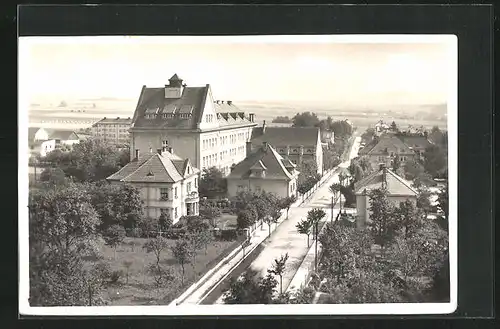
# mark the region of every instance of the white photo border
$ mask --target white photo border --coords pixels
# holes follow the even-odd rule
[[[132,36],[64,37],[19,37],[18,42],[18,156],[19,166],[18,171],[19,249],[19,313],[23,315],[52,316],[165,316],[265,315],[380,315],[447,314],[453,313],[457,309],[458,269],[458,39],[456,35],[393,35],[306,35],[254,36],[170,36],[166,37],[148,36]],[[22,86],[23,78],[29,74],[30,46],[39,43],[107,43],[146,43],[263,43],[444,43],[450,46],[449,63],[449,87],[447,107],[449,194],[449,249],[450,271],[450,301],[446,303],[412,303],[346,304],[222,305],[137,306],[103,306],[33,307],[29,306],[29,259],[28,198],[29,194],[28,183],[28,145],[27,141],[29,100]]]

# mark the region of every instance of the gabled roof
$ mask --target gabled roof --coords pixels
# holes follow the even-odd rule
[[[68,140],[72,139],[77,140],[79,139],[78,134],[73,131],[60,130],[56,130],[49,134],[49,139]]]
[[[132,182],[147,182],[170,183],[181,181],[184,176],[184,172],[180,166],[180,162],[187,164],[189,160],[178,160],[181,158],[175,157],[171,157],[166,154],[169,152],[165,152],[161,155],[157,153],[147,155],[134,160],[129,163],[114,174],[108,177],[107,180],[113,181]],[[199,172],[195,167],[192,174],[195,174]]]
[[[387,185],[387,190],[389,195],[398,196],[415,196],[419,193],[411,187],[411,183],[405,180],[399,176],[389,169],[385,168],[385,174]],[[369,192],[371,190],[378,189],[382,187],[382,183],[384,178],[384,169],[371,173],[371,174],[355,184],[354,189],[356,195],[363,194],[365,189]]]
[[[373,155],[386,154],[386,149],[397,148],[397,154],[414,154],[412,150],[398,138],[392,134],[388,134],[380,137],[379,141],[372,148],[366,152],[362,152],[361,154]]]
[[[262,127],[257,127],[252,130],[251,141],[253,145],[262,145],[263,142],[266,142],[277,147],[282,146],[298,146],[302,145],[305,147],[316,147],[318,141],[318,137],[320,133],[320,129],[316,127],[266,127],[264,133]]]
[[[289,180],[293,178],[293,175],[285,167],[285,159],[279,155],[271,145],[267,145],[267,149],[261,147],[249,155],[235,166],[231,172],[227,177],[227,179],[247,179],[252,176],[252,171],[256,169],[265,169],[265,177],[259,178],[260,179],[280,179]]]
[[[432,145],[432,144],[428,139],[427,137],[423,136],[410,136],[398,135],[397,137],[403,141],[408,147],[413,148],[424,148],[424,149]]]

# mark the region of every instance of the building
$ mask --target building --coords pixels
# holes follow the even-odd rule
[[[199,215],[198,181],[199,177],[199,170],[192,166],[190,159],[183,159],[173,153],[172,149],[158,149],[154,154],[147,153],[143,155],[138,150],[132,161],[118,171],[106,179],[113,184],[129,184],[139,189],[141,198],[144,203],[145,215],[152,218],[158,218],[163,213],[168,214],[175,224],[181,216]]]
[[[239,162],[245,158],[246,141],[250,138],[252,128],[256,126],[254,122],[254,114],[245,114],[231,101],[214,101],[210,84],[200,87],[188,87],[176,74],[169,79],[169,84],[159,88],[149,88],[143,86],[133,118],[130,131],[131,135],[131,152],[138,150],[143,153],[162,147],[173,147],[180,157],[189,159],[195,167],[203,169],[211,167],[217,167],[227,175],[230,171],[231,166]]]
[[[403,143],[407,145],[410,149],[416,153],[419,158],[423,158],[423,154],[428,147],[433,145],[429,140],[427,136],[425,135],[414,135],[400,134],[399,133],[398,138],[402,140]]]
[[[393,134],[384,134],[377,138],[376,138],[366,145],[359,151],[359,155],[367,157],[373,168],[377,168],[380,164],[384,164],[389,168],[397,157],[401,164],[404,164],[405,162],[416,158],[415,152],[411,149],[399,138]]]
[[[320,131],[321,135],[321,141],[325,146],[329,146],[332,144],[334,144],[334,141],[335,135],[333,131],[326,129],[324,129]]]
[[[122,118],[118,117],[114,118],[108,118],[104,117],[103,119],[93,124],[91,128],[91,132],[93,137],[101,139],[109,142],[115,144],[126,144],[130,143],[130,136],[129,131],[132,121],[130,117],[126,118]]]
[[[273,193],[280,198],[296,195],[297,191],[297,178],[299,173],[296,169],[296,165],[288,159],[286,159],[279,155],[275,148],[265,142],[258,148],[253,150],[251,146],[251,142],[248,141],[246,151],[248,152],[244,160],[240,162],[233,167],[231,172],[227,177],[227,184],[228,196],[233,197],[243,191],[249,191],[259,193],[263,191]]]
[[[251,141],[252,147],[259,147],[265,142],[273,146],[276,151],[283,157],[289,159],[300,167],[303,161],[314,161],[317,166],[319,175],[323,173],[323,152],[321,140],[320,129],[316,127],[267,127],[264,120],[262,127],[255,127],[252,131]]]
[[[46,156],[47,154],[56,149],[71,149],[73,145],[79,143],[82,138],[77,133],[73,131],[59,130],[50,130],[48,136],[43,134],[43,138],[48,138],[45,140],[36,140],[32,146],[31,150],[37,150],[42,157]]]
[[[375,135],[380,135],[386,133],[390,128],[391,127],[382,120],[381,120],[376,124],[375,125],[374,129],[375,131]]]
[[[385,188],[387,191],[389,201],[395,206],[399,206],[400,202],[403,202],[409,199],[416,204],[418,192],[411,187],[411,183],[405,180],[383,165],[381,165],[378,170],[356,183],[355,182],[354,190],[356,197],[357,221],[357,227],[361,228],[370,222],[370,207],[369,192],[375,189]]]

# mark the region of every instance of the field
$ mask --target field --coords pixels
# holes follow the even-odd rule
[[[174,245],[176,241],[168,240],[169,246],[162,252],[160,264],[171,270],[174,278],[166,287],[158,291],[154,284],[154,278],[148,272],[148,265],[157,261],[153,253],[147,253],[143,246],[147,239],[137,238],[126,238],[122,244],[116,248],[116,256],[113,248],[103,245],[101,249],[104,259],[110,266],[113,271],[122,270],[123,274],[117,283],[106,288],[104,297],[110,301],[110,305],[164,305],[169,303],[179,295],[237,246],[238,242],[217,241],[208,246],[207,250],[198,251],[194,264],[186,264],[184,284],[181,284],[181,267],[173,256],[170,247]],[[128,271],[128,283],[127,280],[127,271],[123,261],[131,261]]]
[[[432,105],[387,106],[387,108],[375,109],[353,108],[329,106],[312,106],[301,104],[271,103],[273,102],[261,103],[248,101],[235,104],[245,113],[255,113],[257,121],[260,125],[264,119],[269,125],[275,116],[287,116],[292,117],[297,113],[307,111],[315,112],[320,119],[330,116],[335,120],[349,119],[360,129],[364,130],[368,127],[373,126],[378,120],[395,121],[402,128],[408,125],[430,127],[437,125],[441,128],[446,128],[446,121],[444,117],[446,106],[442,104]],[[31,104],[28,112],[30,125],[57,128],[69,128],[76,129],[88,127],[104,117],[133,117],[137,99],[129,99],[97,98],[95,99],[84,99],[64,100],[64,106],[55,101],[35,103]]]

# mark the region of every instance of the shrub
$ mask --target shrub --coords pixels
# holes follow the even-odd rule
[[[238,231],[234,229],[224,229],[219,231],[220,234],[219,239],[225,241],[234,241],[238,239]]]

